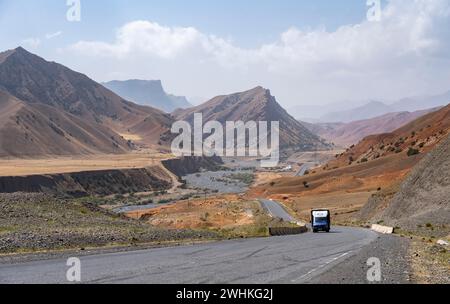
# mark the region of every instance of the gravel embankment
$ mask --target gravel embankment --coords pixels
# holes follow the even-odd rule
[[[411,283],[412,272],[410,264],[409,249],[410,243],[409,239],[393,235],[380,235],[377,240],[366,247],[357,254],[349,258],[345,261],[323,274],[312,280],[310,283],[317,284],[367,284],[371,283],[367,279],[367,273],[370,267],[367,264],[368,259],[372,257],[378,258],[381,263],[381,270],[382,280],[378,284],[407,284]]]
[[[96,206],[71,200],[60,199],[42,194],[15,193],[13,194],[0,194],[0,254],[8,253],[41,251],[123,245],[138,245],[144,243],[206,239],[218,237],[213,233],[188,230],[177,230],[159,229],[142,222],[121,217],[103,210]]]

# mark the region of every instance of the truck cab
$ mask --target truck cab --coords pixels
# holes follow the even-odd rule
[[[331,220],[330,211],[328,210],[324,210],[320,209],[322,210],[312,210],[311,215],[311,223],[313,232],[316,233],[320,231],[329,232],[330,232],[331,226]]]

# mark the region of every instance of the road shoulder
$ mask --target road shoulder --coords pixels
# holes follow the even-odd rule
[[[379,259],[381,263],[381,280],[378,284],[411,284],[412,272],[409,253],[410,239],[400,237],[395,235],[379,235],[377,239],[357,253],[331,269],[308,282],[312,284],[368,284],[367,273],[371,267],[366,264],[368,260],[373,257]]]

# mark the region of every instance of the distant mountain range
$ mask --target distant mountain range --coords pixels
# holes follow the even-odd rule
[[[0,156],[30,157],[52,155],[73,155],[99,153],[123,153],[132,149],[132,143],[124,138],[121,134],[132,133],[140,137],[142,141],[149,145],[158,145],[161,140],[160,136],[171,128],[172,118],[167,114],[153,108],[137,105],[124,99],[82,74],[73,71],[59,64],[46,61],[20,47],[16,49],[0,53]]]
[[[214,120],[223,123],[227,121],[242,121],[246,122],[251,121],[278,121],[280,124],[280,146],[282,149],[289,148],[293,148],[301,150],[307,150],[329,148],[328,144],[318,136],[314,134],[291,116],[279,105],[274,96],[271,95],[270,91],[261,87],[257,87],[248,91],[222,96],[218,96],[203,104],[195,107],[184,110],[179,110],[172,113],[177,119],[192,122],[195,113],[202,113],[204,122]]]
[[[164,111],[169,113],[177,109],[184,109],[192,106],[185,96],[176,96],[166,93],[163,88],[161,80],[128,80],[126,81],[112,81],[102,84],[106,87],[123,98],[144,106],[150,106]]]
[[[356,144],[365,137],[370,135],[387,133],[391,132],[424,115],[437,110],[436,108],[432,109],[410,112],[399,112],[391,113],[369,119],[356,121],[348,123],[319,123],[315,124],[302,122],[310,131],[339,146],[346,147]]]
[[[325,104],[310,104],[294,106],[287,109],[291,115],[299,120],[309,122],[311,123],[328,122],[321,119],[324,115],[332,112],[336,112],[347,111],[355,108],[369,101],[363,103],[352,101],[344,101],[340,102]]]
[[[450,104],[450,90],[444,93],[439,95],[429,96],[416,97],[406,98],[400,100],[390,105],[390,107],[396,111],[415,111],[445,106]]]
[[[367,119],[373,118],[390,112],[394,112],[393,108],[381,102],[375,101],[370,101],[370,102],[362,106],[354,108],[350,110],[334,112],[329,113],[321,117],[320,120],[327,122],[349,122]]]
[[[294,107],[288,110],[298,119],[312,123],[346,123],[361,120],[371,119],[388,113],[405,112],[412,112],[434,108],[445,106],[450,103],[450,91],[439,95],[415,97],[406,98],[393,102],[384,102],[371,100],[358,102],[346,101],[324,105],[308,105]]]

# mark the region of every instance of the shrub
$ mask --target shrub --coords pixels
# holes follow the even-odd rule
[[[417,155],[420,153],[419,150],[413,148],[409,148],[408,152],[407,153],[408,156],[412,156]]]
[[[147,199],[145,200],[144,200],[138,203],[137,205],[139,205],[143,206],[152,204],[155,202],[151,199]]]
[[[362,160],[361,158],[361,163],[365,163],[369,161],[368,160],[367,158],[363,158]]]
[[[123,194],[116,194],[114,198],[117,199],[124,199],[125,198]]]
[[[209,219],[207,218],[211,215],[207,212],[202,216],[200,217],[201,221],[205,222]]]

